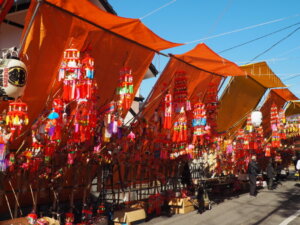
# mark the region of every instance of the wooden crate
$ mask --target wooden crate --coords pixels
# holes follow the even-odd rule
[[[129,208],[131,209],[126,209],[114,212],[114,224],[116,225],[116,224],[120,225],[125,223],[125,224],[129,225],[133,222],[145,219],[146,218],[146,214],[144,209],[135,209]]]
[[[191,212],[195,210],[194,206],[194,202],[192,202],[196,200],[185,198],[174,198],[169,202],[169,206],[171,206],[171,212],[177,214],[183,214]]]

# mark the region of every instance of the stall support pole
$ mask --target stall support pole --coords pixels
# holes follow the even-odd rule
[[[20,57],[20,53],[24,46],[25,41],[30,31],[33,24],[35,18],[41,5],[43,2],[43,0],[35,0],[37,1],[37,5],[36,6],[33,14],[28,25],[28,26],[22,39],[19,47],[19,55]]]

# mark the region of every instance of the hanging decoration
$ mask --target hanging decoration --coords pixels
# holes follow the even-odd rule
[[[38,217],[36,213],[33,212],[27,215],[28,224],[29,223],[31,225],[36,225],[37,223],[37,221]]]
[[[281,140],[285,140],[287,138],[286,133],[287,133],[286,126],[287,128],[286,124],[286,120],[285,113],[283,109],[280,109],[279,112],[278,116],[279,118],[279,135]]]
[[[272,132],[271,143],[273,148],[277,148],[280,147],[280,138],[279,131],[280,123],[279,119],[277,106],[273,103],[271,107],[271,111],[270,120]]]
[[[185,107],[182,107],[178,116],[178,118],[175,122],[173,126],[173,139],[172,137],[173,142],[178,142],[176,143],[185,142],[187,141],[187,119],[186,114],[184,108]]]
[[[205,105],[204,104],[200,102],[201,103],[197,103],[194,105],[193,116],[192,124],[193,128],[193,138],[192,143],[194,144],[199,141],[200,141],[200,145],[203,145],[204,143],[204,136],[206,133],[207,118],[206,113]]]
[[[20,135],[21,130],[23,126],[28,125],[29,122],[27,113],[28,107],[27,109],[27,104],[20,100],[18,101],[17,101],[9,103],[9,107],[8,112],[6,118],[6,125],[8,125],[12,134],[13,137],[15,133],[18,135]]]
[[[218,99],[218,84],[214,83],[210,83],[205,97],[204,100],[206,107],[207,123],[208,123],[211,129],[211,134],[214,136],[218,136],[217,129],[217,124],[216,119],[217,121]]]
[[[118,98],[118,111],[123,112],[121,111],[126,110],[130,109],[131,105],[131,101],[133,97],[133,77],[131,73],[131,69],[126,67],[125,67],[120,70],[119,81],[119,86],[117,90]]]
[[[165,97],[164,114],[164,123],[163,128],[166,129],[171,129],[172,125],[172,109],[173,111],[172,104],[172,95],[168,92]]]
[[[72,213],[66,213],[65,216],[65,224],[68,225],[72,225],[74,222],[74,214]]]
[[[165,95],[149,121],[143,118],[138,118],[136,122],[127,127],[123,125],[124,112],[129,109],[133,96],[133,78],[130,68],[121,68],[119,75],[119,80],[115,99],[103,106],[98,106],[97,86],[94,80],[95,76],[94,60],[89,54],[85,54],[76,49],[66,49],[58,76],[63,88],[61,96],[57,95],[52,101],[52,105],[47,108],[32,126],[31,140],[24,150],[17,153],[9,152],[7,148],[11,134],[19,134],[22,127],[28,124],[27,105],[19,100],[10,103],[8,113],[3,117],[4,124],[0,124],[0,170],[11,172],[15,170],[20,171],[24,174],[32,174],[53,187],[53,191],[63,183],[71,181],[85,186],[87,191],[90,186],[87,182],[91,177],[77,179],[70,174],[77,170],[80,175],[87,169],[97,175],[99,188],[105,192],[105,188],[111,185],[112,190],[119,190],[130,187],[142,186],[143,182],[154,182],[158,179],[161,185],[166,184],[169,178],[178,177],[180,164],[190,162],[201,164],[201,168],[215,178],[225,175],[238,174],[245,171],[252,155],[255,154],[259,157],[273,157],[280,146],[280,140],[293,135],[299,135],[299,118],[292,123],[287,121],[282,111],[278,114],[276,105],[272,105],[271,114],[272,135],[270,144],[264,139],[261,125],[262,119],[260,112],[252,112],[247,119],[246,126],[238,131],[237,135],[227,133],[219,134],[216,130],[216,118],[218,110],[218,84],[210,83],[203,98],[195,101],[188,99],[188,77],[184,71],[176,71],[173,90],[163,91]],[[91,224],[99,219],[104,218],[105,210],[103,198],[93,219],[93,208],[87,207],[85,198],[81,213],[82,224]],[[155,212],[159,215],[163,201],[163,196],[159,193],[149,197],[149,204],[148,213]],[[74,213],[65,213],[65,224],[74,224],[75,217]],[[35,223],[36,214],[31,214],[27,216]],[[186,192],[182,192],[182,197],[187,197]]]
[[[271,150],[272,146],[269,142],[265,147],[265,157],[271,157]]]
[[[191,105],[188,99],[187,80],[186,72],[184,71],[177,71],[176,73],[175,71],[174,89],[173,94],[174,100],[174,108],[177,113],[179,113],[180,112],[182,108],[186,111],[192,110],[191,109]]]
[[[246,131],[250,133],[253,131],[252,118],[250,113],[247,118],[246,125]]]
[[[63,58],[59,72],[59,76],[58,79],[59,81],[63,81],[63,100],[68,102],[73,100],[76,99],[77,95],[79,92],[76,87],[77,85],[78,80],[82,77],[81,74],[80,63],[81,65],[80,56],[80,51],[76,49],[66,49],[64,53],[64,58]]]

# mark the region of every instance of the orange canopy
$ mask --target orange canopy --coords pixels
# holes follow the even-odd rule
[[[287,107],[285,112],[286,116],[290,116],[298,114],[300,114],[300,103],[295,101],[291,101]]]
[[[268,95],[267,99],[263,105],[260,110],[262,112],[263,118],[262,125],[264,133],[265,136],[269,136],[271,134],[270,115],[270,111],[273,103],[280,109],[282,108],[286,101],[287,100],[283,98],[275,93],[272,89]],[[280,90],[282,90],[281,88]]]
[[[247,118],[247,114],[254,110],[264,94],[267,88],[285,87],[280,78],[275,75],[266,62],[261,62],[252,64],[240,66],[240,68],[246,72],[247,76],[245,77],[232,78],[232,80],[229,86],[225,91],[221,100],[220,101],[220,108],[218,114],[218,118],[217,123],[219,132],[226,132],[229,128],[232,133],[243,126]],[[267,120],[264,121],[267,123]]]
[[[241,66],[242,69],[252,78],[258,82],[263,86],[266,88],[286,87],[283,83],[278,76],[276,76],[266,62],[257,62],[259,63],[250,64]]]
[[[246,75],[244,71],[239,68],[236,64],[222,57],[216,53],[205,44],[204,43],[200,43],[193,49],[188,52],[179,55],[175,55],[176,58],[185,62],[201,70],[214,74],[224,76],[237,76]]]
[[[66,14],[71,15],[79,19],[81,19],[94,25],[94,27],[100,28],[114,34],[118,35],[131,41],[145,46],[153,50],[158,51],[169,48],[174,47],[181,45],[167,41],[161,38],[154,33],[149,29],[138,19],[125,18],[114,15],[106,12],[100,9],[89,1],[87,0],[74,1],[72,0],[45,0],[44,3],[51,6],[56,7],[60,11],[62,11]]]
[[[286,101],[290,101],[297,100],[299,99],[287,88],[283,88],[285,89],[273,89],[270,91],[275,93],[279,96]]]
[[[162,73],[145,104],[143,112],[143,116],[149,119],[153,115],[154,111],[158,108],[167,90],[173,90],[174,86],[173,82],[174,76],[176,71],[186,71],[187,79],[188,98],[194,102],[203,99],[208,88],[209,83],[213,83],[218,85],[223,75],[224,76],[237,76],[245,74],[237,65],[221,57],[204,44],[202,42],[189,52],[179,55],[172,56],[168,64]]]
[[[254,110],[259,102],[261,98],[264,94],[266,90],[262,85],[252,79],[248,77],[233,77],[229,85],[226,89],[219,103],[219,107],[217,121],[218,132],[229,132],[229,135],[233,134],[237,130],[242,127],[248,116],[250,112]]]
[[[48,0],[44,1],[38,12],[25,43],[21,56],[27,66],[29,75],[28,80],[27,87],[24,94],[24,101],[28,103],[29,107],[29,118],[31,122],[39,115],[45,107],[45,103],[51,104],[51,100],[61,84],[56,80],[58,71],[64,50],[71,47],[81,50],[88,49],[91,56],[95,58],[95,78],[98,84],[100,96],[100,104],[105,104],[112,100],[115,95],[115,89],[118,85],[119,71],[124,66],[131,68],[133,72],[134,88],[134,94],[135,94],[154,56],[154,52],[167,48],[178,46],[179,45],[164,40],[160,38],[146,27],[139,20],[122,18],[105,12],[95,6],[87,0],[76,1],[68,0]],[[36,1],[32,1],[27,15],[25,29],[26,30],[36,5]]]
[[[270,110],[273,103],[280,109],[283,107],[286,102],[299,99],[289,90],[290,89],[284,88],[282,89],[272,89],[268,95],[267,99],[261,108],[261,111],[263,115],[263,120],[262,124],[265,136],[269,136],[271,134],[270,117]]]

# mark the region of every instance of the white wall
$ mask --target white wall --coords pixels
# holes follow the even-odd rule
[[[13,25],[9,25],[3,22],[0,25],[0,49],[13,47],[14,46],[19,46],[20,41],[22,33],[22,29],[14,26]],[[15,13],[10,14],[6,16],[6,19],[24,25],[24,22],[27,10],[23,10]]]

